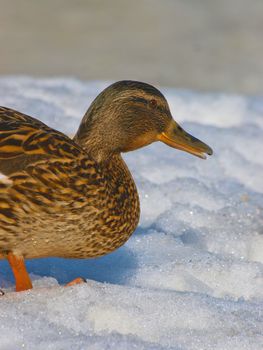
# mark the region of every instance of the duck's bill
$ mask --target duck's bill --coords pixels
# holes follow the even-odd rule
[[[213,150],[209,146],[198,139],[189,134],[180,127],[177,123],[173,121],[167,130],[158,135],[158,140],[159,140],[172,147],[189,153],[203,159],[206,159],[206,154],[211,155],[213,154]]]

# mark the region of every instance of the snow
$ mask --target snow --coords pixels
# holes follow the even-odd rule
[[[125,158],[135,178],[140,194],[142,210],[139,227],[129,241],[117,251],[103,258],[90,260],[38,259],[26,262],[35,288],[28,292],[14,293],[14,281],[6,261],[0,261],[0,286],[7,293],[0,298],[0,350],[27,349],[99,349],[156,349],[193,350],[197,349],[258,350],[263,348],[263,161],[262,153],[263,141],[263,97],[252,97],[211,93],[207,94],[171,89],[161,89],[167,97],[175,119],[188,131],[214,148],[214,155],[205,161],[161,144],[155,144],[141,150],[127,154]],[[72,135],[76,131],[81,117],[94,97],[110,83],[106,82],[83,82],[72,79],[34,79],[26,77],[1,77],[0,82],[0,105],[11,107],[36,117],[53,127]],[[87,284],[65,288],[59,285],[79,276],[87,278]]]

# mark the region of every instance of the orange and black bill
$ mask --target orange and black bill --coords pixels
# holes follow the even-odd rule
[[[213,154],[213,150],[209,146],[198,139],[189,134],[185,131],[173,120],[172,121],[166,131],[158,135],[158,140],[159,140],[172,147],[189,153],[206,160],[206,154],[211,155]]]

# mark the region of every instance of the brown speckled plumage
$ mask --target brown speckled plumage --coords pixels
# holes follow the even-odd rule
[[[9,125],[5,122],[7,130],[3,131],[0,147],[1,156],[5,159],[18,160],[22,151],[29,153],[25,162],[20,160],[19,166],[25,168],[9,176],[10,184],[1,184],[0,201],[0,250],[2,254],[11,250],[17,254],[22,255],[26,258],[49,256],[84,258],[99,256],[111,252],[125,242],[137,226],[139,215],[139,203],[136,188],[128,170],[120,155],[115,155],[105,162],[97,163],[89,157],[86,152],[79,147],[68,137],[60,134],[13,111],[10,121]],[[14,142],[16,135],[20,137],[21,133],[12,134],[12,138],[7,139],[10,131],[17,127],[17,115],[20,129],[23,133],[23,144]],[[28,164],[31,156],[42,155],[44,150],[46,157]],[[1,107],[0,116],[8,116],[12,111]],[[10,174],[11,170],[6,171],[0,166],[0,171],[4,174]],[[29,121],[31,127],[26,127]]]
[[[111,252],[125,243],[137,226],[139,218],[139,200],[135,184],[129,171],[120,154],[143,146],[160,139],[171,146],[171,142],[162,139],[166,134],[179,133],[190,145],[189,152],[202,157],[204,152],[211,154],[211,149],[200,141],[185,133],[172,119],[167,102],[158,90],[147,84],[129,81],[122,81],[114,84],[103,91],[95,100],[85,115],[78,131],[73,140],[61,133],[50,128],[38,120],[4,107],[0,107],[0,172],[7,177],[0,179],[0,258],[5,258],[10,253],[21,258],[33,258],[51,256],[74,258],[84,258],[97,257]],[[172,146],[183,150],[180,140],[180,147]]]

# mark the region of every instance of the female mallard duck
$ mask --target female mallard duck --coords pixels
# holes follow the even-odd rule
[[[52,256],[71,258],[89,258],[101,256],[113,251],[125,243],[136,228],[139,218],[139,199],[135,184],[129,171],[121,156],[122,152],[132,151],[156,141],[161,141],[173,147],[205,159],[204,153],[212,155],[212,149],[204,143],[188,134],[173,120],[165,97],[154,87],[144,83],[132,81],[120,81],[110,86],[98,95],[86,113],[73,140],[34,118],[4,107],[0,108],[0,170],[1,174],[0,185],[0,258],[7,258],[13,271],[16,282],[16,290],[20,291],[33,288],[24,264],[24,259]]]

